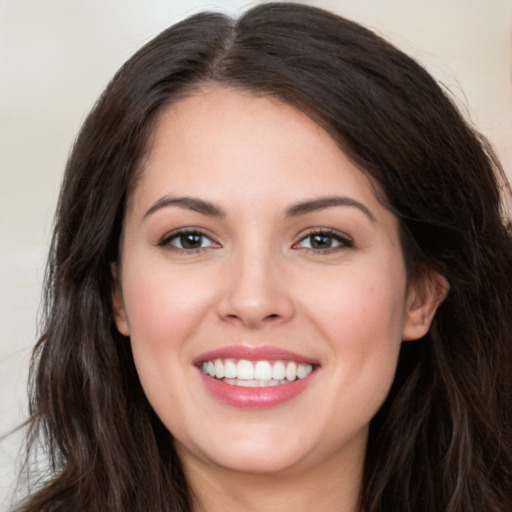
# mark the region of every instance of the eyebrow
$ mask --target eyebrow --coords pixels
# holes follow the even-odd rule
[[[308,201],[296,203],[289,208],[286,213],[286,217],[293,217],[302,215],[333,207],[344,206],[353,207],[358,209],[363,213],[374,223],[376,222],[376,218],[366,206],[357,200],[343,196],[332,196],[328,197],[324,197]]]
[[[224,217],[225,213],[223,210],[212,203],[198,198],[186,197],[164,196],[155,202],[146,212],[142,218],[146,218],[158,210],[165,207],[176,206],[185,209],[194,211],[207,216],[216,217]]]
[[[358,209],[362,212],[375,224],[376,218],[365,205],[354,199],[343,196],[331,196],[297,203],[288,208],[285,217],[294,217],[333,207],[345,206],[354,207]],[[208,201],[202,199],[191,197],[186,197],[164,196],[155,202],[145,213],[143,217],[145,219],[159,209],[172,206],[176,206],[185,209],[191,210],[207,216],[216,217],[224,217],[226,214],[221,208]]]

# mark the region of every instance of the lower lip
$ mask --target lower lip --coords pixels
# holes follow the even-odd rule
[[[210,377],[199,370],[203,383],[211,394],[220,401],[232,407],[244,409],[261,409],[274,407],[285,403],[293,399],[305,390],[311,382],[316,372],[315,371],[308,376],[290,383],[273,386],[250,388],[227,384],[220,380]]]

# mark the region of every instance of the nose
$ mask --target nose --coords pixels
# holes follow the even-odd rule
[[[250,254],[246,252],[233,259],[226,271],[222,297],[218,303],[218,315],[224,321],[243,326],[249,329],[258,329],[269,325],[280,324],[290,320],[294,315],[295,311],[286,274],[275,257],[268,254]]]

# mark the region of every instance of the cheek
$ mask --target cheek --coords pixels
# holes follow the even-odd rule
[[[317,327],[330,353],[328,368],[332,371],[333,387],[333,400],[338,401],[337,394],[341,401],[350,398],[351,403],[339,409],[344,415],[347,409],[357,412],[354,417],[362,415],[369,419],[373,416],[384,400],[393,381],[401,342],[405,288],[405,276],[390,266],[389,272],[377,273],[359,272],[355,270],[336,280],[322,280],[323,285],[317,285],[315,298],[303,306]]]
[[[125,262],[123,269],[123,297],[128,320],[133,357],[143,387],[150,401],[157,412],[165,411],[166,407],[159,403],[162,399],[164,405],[170,400],[174,403],[180,403],[183,398],[181,387],[187,372],[191,368],[187,361],[190,357],[190,340],[194,338],[211,304],[210,287],[199,285],[203,277],[196,271],[195,278],[184,276],[184,269],[171,269],[166,264],[144,264],[135,258]]]
[[[205,286],[201,273],[196,271],[193,276],[187,276],[187,270],[178,269],[163,265],[150,265],[145,267],[139,266],[135,264],[126,267],[123,282],[123,297],[130,327],[130,336],[144,339],[146,343],[157,344],[162,341],[164,347],[186,338],[198,323],[205,311],[205,306],[211,302],[209,287]]]
[[[405,278],[391,268],[389,272],[382,273],[352,270],[345,275],[331,279],[317,280],[315,284],[315,293],[307,303],[307,307],[319,320],[317,322],[334,345],[355,345],[362,349],[366,346],[379,345],[386,345],[387,341],[394,343],[401,340],[401,331],[404,308],[405,292]]]
[[[168,265],[148,264],[144,264],[135,259],[125,262],[123,269],[123,297],[129,325],[132,351],[135,364],[144,392],[155,411],[169,429],[175,434],[179,434],[184,426],[177,420],[173,411],[188,411],[192,402],[188,389],[185,385],[193,368],[187,362],[190,358],[190,346],[211,304],[210,287],[199,286],[202,277],[196,270],[196,279],[185,275],[183,269],[170,269]]]

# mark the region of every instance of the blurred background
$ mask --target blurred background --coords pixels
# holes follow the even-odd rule
[[[21,438],[20,431],[7,435],[26,418],[26,381],[31,348],[36,340],[38,311],[46,254],[59,187],[67,156],[79,128],[89,110],[118,67],[141,46],[162,30],[180,19],[200,10],[219,10],[235,15],[257,3],[238,0],[198,1],[170,0],[0,0],[0,324],[3,333],[0,337],[0,510],[6,510],[15,482]],[[304,3],[329,9],[373,29],[419,61],[451,91],[468,120],[491,140],[512,181],[512,0],[315,0]]]

